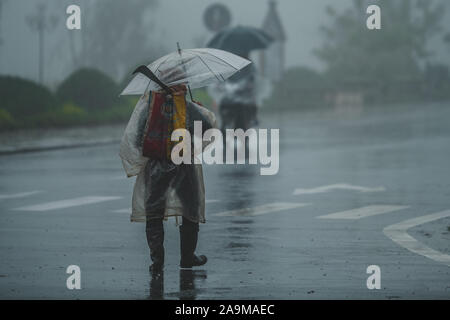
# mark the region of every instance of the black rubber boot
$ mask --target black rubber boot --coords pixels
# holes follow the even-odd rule
[[[207,257],[203,255],[197,256],[194,253],[197,245],[198,235],[199,228],[198,223],[194,223],[186,219],[183,219],[183,223],[180,227],[180,254],[181,252],[180,268],[184,269],[191,268],[194,266],[199,266],[204,265],[207,261]]]
[[[151,259],[153,263],[149,269],[152,274],[158,273],[162,272],[164,265],[164,254],[165,256],[164,247],[164,232],[163,221],[158,219],[148,219],[146,225],[146,234],[148,245],[149,246]]]
[[[163,300],[164,296],[164,271],[162,270],[159,272],[153,272],[151,273],[150,286],[150,294],[149,298],[152,300]]]

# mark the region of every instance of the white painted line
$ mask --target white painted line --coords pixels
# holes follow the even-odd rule
[[[222,212],[214,215],[217,216],[255,216],[260,215],[277,212],[290,209],[307,206],[310,204],[304,203],[285,203],[279,202],[281,203],[275,203],[267,204],[251,208],[246,208],[228,211]]]
[[[96,203],[113,200],[121,199],[121,197],[114,197],[92,196],[86,196],[88,197],[83,197],[63,200],[59,201],[49,202],[41,204],[23,207],[17,208],[12,210],[31,211],[46,211],[59,209],[66,208],[83,205]]]
[[[438,262],[440,262],[450,266],[450,255],[439,252],[421,243],[407,233],[407,230],[413,227],[424,224],[429,222],[447,217],[450,217],[450,210],[440,212],[411,219],[399,223],[388,226],[383,229],[383,233],[393,241],[412,252],[426,257]]]
[[[129,181],[133,181],[136,179],[131,179],[125,175],[121,175],[119,176],[115,176],[108,178],[111,180],[118,180]]]
[[[218,202],[221,200],[205,200],[205,203],[213,203]]]
[[[7,199],[22,198],[36,194],[41,193],[44,191],[37,190],[35,191],[25,192],[21,193],[11,194],[0,194],[0,200]]]
[[[330,214],[317,217],[317,218],[322,219],[359,219],[367,217],[396,211],[404,209],[409,208],[409,206],[383,205],[372,205],[345,211]]]
[[[313,194],[326,192],[339,189],[344,190],[352,190],[362,192],[381,192],[386,190],[383,186],[377,187],[372,187],[374,188],[353,185],[342,183],[340,184],[336,184],[318,187],[314,188],[306,189],[298,188],[294,190],[293,195]]]

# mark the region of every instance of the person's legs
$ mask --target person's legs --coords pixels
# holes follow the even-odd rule
[[[164,263],[164,231],[163,220],[158,218],[147,218],[146,223],[146,233],[147,241],[150,251],[150,255],[153,263],[150,269],[155,272],[159,272],[163,269]]]
[[[150,254],[153,264],[150,269],[155,271],[157,273],[162,270],[164,263],[164,233],[163,222],[167,192],[171,182],[176,174],[176,170],[170,170],[171,168],[167,161],[153,160],[149,160],[146,165],[145,170],[145,209],[147,217],[146,224],[146,232],[147,242],[150,250]]]
[[[201,200],[199,196],[201,191],[196,170],[196,165],[192,164],[181,164],[178,169],[178,175],[175,179],[173,186],[180,201],[182,206],[182,212],[183,218],[187,218],[191,221],[200,221],[200,214],[199,212],[201,204],[200,202]]]
[[[203,265],[208,261],[205,255],[197,256],[194,253],[197,245],[199,226],[199,224],[191,221],[183,216],[182,223],[180,227],[180,252],[181,256],[180,265],[181,268],[190,268],[194,266],[198,266]]]
[[[195,165],[182,164],[179,167],[177,179],[174,184],[178,198],[179,198],[183,209],[182,224],[180,227],[180,252],[181,256],[180,265],[183,268],[190,268],[193,266],[201,265],[205,264],[207,260],[205,256],[198,257],[194,255],[197,243],[199,227],[200,213],[200,202],[199,194],[200,194],[198,177],[196,176]]]
[[[147,215],[156,216],[163,216],[166,202],[167,192],[171,183],[176,176],[179,169],[167,161],[155,160],[149,160],[145,167],[145,208]]]

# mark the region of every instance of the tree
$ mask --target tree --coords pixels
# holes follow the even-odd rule
[[[101,109],[106,110],[118,103],[117,97],[119,93],[119,89],[114,81],[104,73],[94,69],[85,69],[83,68],[76,71],[60,84],[56,92],[56,94],[60,101],[65,102],[72,102],[88,110],[96,110]]]
[[[450,45],[450,32],[449,32],[445,34],[443,39],[447,45]]]
[[[38,51],[39,55],[38,70],[38,75],[39,83],[43,84],[44,78],[44,72],[45,54],[44,56],[45,48],[45,41],[44,39],[45,33],[50,31],[55,28],[58,20],[56,16],[47,14],[47,6],[43,3],[38,3],[36,7],[36,13],[32,15],[26,16],[26,21],[30,28],[34,29],[38,34]]]
[[[382,30],[367,30],[366,25],[367,14],[366,9],[370,4],[374,4],[374,0],[353,0],[351,7],[342,12],[338,12],[332,7],[327,8],[330,24],[321,28],[325,41],[322,47],[315,50],[315,54],[326,64],[328,76],[336,81],[345,79],[357,81],[362,80],[372,83],[381,83],[388,86],[391,81],[413,80],[420,76],[420,65],[422,61],[430,57],[433,53],[427,46],[430,39],[441,32],[441,24],[444,14],[444,6],[441,1],[429,0],[379,0],[375,3],[381,7]]]
[[[126,1],[118,0],[97,0],[94,4],[87,1],[81,2],[82,16],[81,49],[75,50],[72,38],[72,53],[78,52],[73,59],[78,67],[92,67],[103,71],[118,80],[128,71],[130,67],[142,62],[151,60],[159,55],[161,48],[152,37],[154,29],[148,15],[156,8],[157,0],[130,0]]]

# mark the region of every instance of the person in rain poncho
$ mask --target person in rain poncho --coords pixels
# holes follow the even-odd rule
[[[213,113],[196,103],[185,100],[186,86],[182,85],[177,85],[170,88],[172,92],[156,91],[146,92],[138,102],[127,126],[120,145],[120,155],[125,170],[128,176],[137,176],[133,192],[131,221],[146,222],[146,235],[151,257],[153,263],[150,268],[153,273],[162,271],[164,264],[164,234],[163,221],[170,216],[181,217],[182,223],[179,228],[180,234],[180,268],[188,268],[205,264],[207,260],[205,255],[198,256],[194,254],[198,240],[199,223],[205,223],[205,195],[202,168],[200,164],[183,164],[175,165],[170,158],[172,147],[179,142],[171,141],[171,135],[174,130],[183,128],[189,131],[192,143],[194,139],[194,121],[201,121],[203,132],[210,128],[215,127],[215,117]]]
[[[226,83],[222,83],[212,86],[207,89],[211,96],[215,97],[218,103],[221,122],[221,130],[225,133],[226,128],[241,128],[245,130],[258,124],[257,115],[257,88],[256,69],[252,63],[240,72],[230,77]],[[244,58],[248,59],[248,55],[242,54]]]

